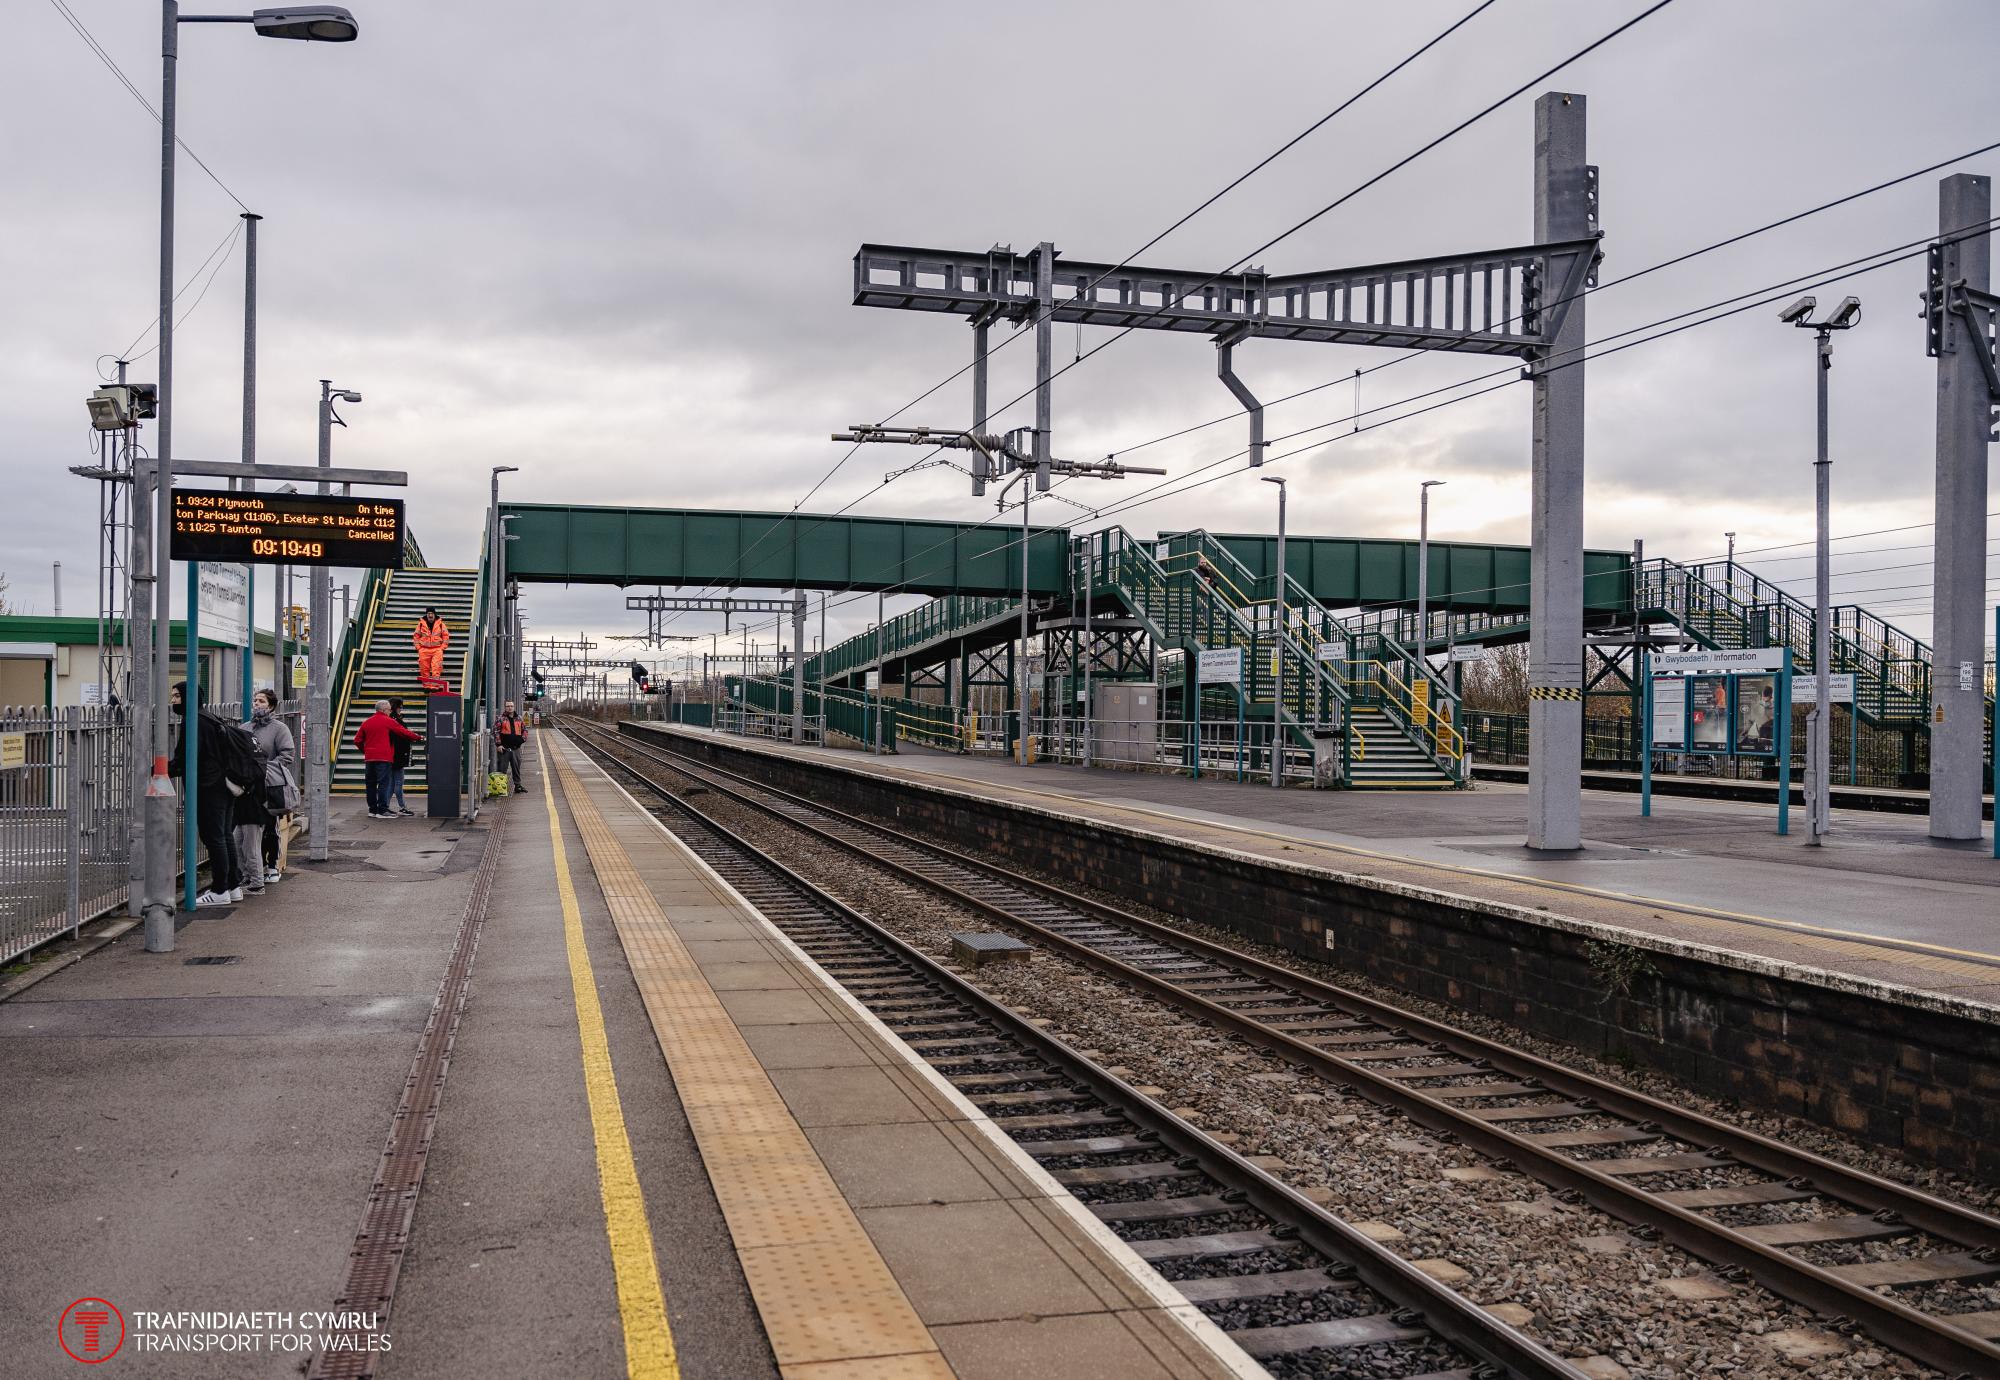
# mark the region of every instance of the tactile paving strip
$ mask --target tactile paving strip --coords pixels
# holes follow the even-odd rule
[[[743,1037],[690,955],[568,760],[569,748],[544,742],[548,759],[585,846],[676,1085],[781,1371],[797,1380],[842,1375],[951,1377],[934,1341]],[[717,892],[716,904],[735,904]]]

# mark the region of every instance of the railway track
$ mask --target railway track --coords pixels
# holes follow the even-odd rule
[[[1178,1291],[1277,1377],[1377,1376],[1399,1380],[1585,1380],[1582,1372],[1376,1243],[781,863],[606,746],[606,735],[570,722],[563,724],[590,753],[662,801],[661,822],[991,1119]]]
[[[1980,1306],[1969,1290],[2000,1277],[2000,1220],[1183,932],[977,858],[619,734],[617,745],[965,907],[1403,1114],[1437,1133],[1547,1184],[1561,1198],[1590,1204],[1719,1268],[1726,1279],[1748,1279],[1949,1375],[2000,1376],[2000,1310]]]

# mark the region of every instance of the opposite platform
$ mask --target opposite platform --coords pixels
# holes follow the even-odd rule
[[[1262,1372],[971,1106],[574,746],[548,734],[541,741],[624,946],[779,1367],[786,1376],[1010,1376],[1050,1374],[1134,1377],[1254,1375]]]

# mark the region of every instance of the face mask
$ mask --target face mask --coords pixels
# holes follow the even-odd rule
[[[268,707],[262,704],[258,704],[253,707],[252,718],[253,722],[260,724],[268,723],[272,716],[273,711]]]

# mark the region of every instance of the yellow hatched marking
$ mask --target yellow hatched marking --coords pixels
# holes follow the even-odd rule
[[[553,794],[545,792],[587,1093],[596,1148],[601,1195],[614,1271],[630,1380],[678,1380],[680,1372],[657,1269],[654,1245],[613,1071],[602,1010],[584,936],[581,916]]]
[[[744,1269],[744,1274],[782,1373],[797,1380],[840,1375],[907,1376],[914,1380],[939,1380],[953,1375],[920,1318],[682,941],[562,748],[543,751],[583,839]]]

